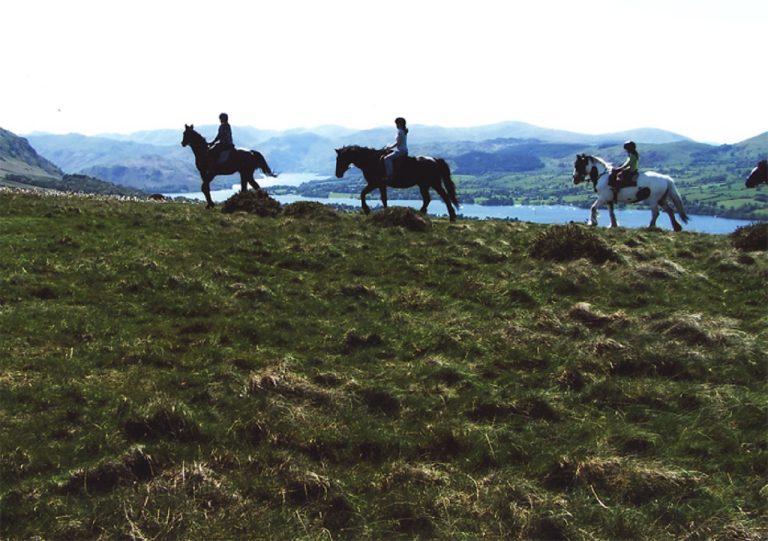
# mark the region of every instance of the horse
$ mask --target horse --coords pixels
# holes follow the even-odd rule
[[[761,160],[751,172],[744,185],[748,188],[755,188],[762,183],[768,184],[768,160]]]
[[[652,214],[649,227],[654,227],[659,214],[659,207],[663,208],[669,216],[674,231],[681,231],[682,227],[676,219],[674,210],[667,200],[671,200],[681,219],[685,224],[689,220],[684,208],[682,199],[676,187],[673,179],[669,176],[650,171],[639,173],[636,186],[619,188],[616,192],[609,186],[609,177],[613,166],[601,158],[584,154],[579,154],[574,162],[573,183],[577,185],[589,178],[592,182],[598,198],[591,207],[591,215],[588,225],[597,225],[598,208],[604,204],[608,205],[612,227],[618,226],[614,210],[614,203],[636,203],[644,200],[650,205]]]
[[[360,194],[362,208],[365,215],[370,212],[365,196],[378,187],[383,207],[387,208],[387,186],[395,188],[406,188],[418,185],[422,196],[423,204],[419,212],[426,214],[431,199],[429,189],[434,189],[440,196],[446,205],[451,223],[456,221],[456,214],[453,206],[459,207],[455,185],[451,178],[450,168],[444,159],[423,156],[400,158],[395,163],[395,174],[393,179],[385,181],[385,170],[382,158],[388,151],[381,149],[374,149],[353,145],[336,149],[336,177],[341,179],[352,164],[361,170],[367,183]]]
[[[254,179],[254,171],[259,168],[264,174],[270,177],[278,176],[273,173],[262,154],[257,151],[237,148],[230,151],[228,159],[223,163],[217,163],[212,171],[208,171],[209,163],[208,157],[209,149],[208,144],[204,137],[194,130],[194,125],[185,125],[181,146],[190,146],[195,156],[195,163],[202,180],[202,190],[207,202],[206,208],[212,208],[214,204],[210,195],[210,184],[215,176],[239,173],[241,181],[241,192],[246,192],[248,183],[255,190],[261,189]]]

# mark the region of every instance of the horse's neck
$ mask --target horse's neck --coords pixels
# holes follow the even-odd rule
[[[376,168],[379,161],[379,157],[376,153],[366,154],[362,154],[362,153],[352,159],[351,162],[354,165],[359,169],[364,171],[369,170]]]
[[[208,151],[208,145],[205,139],[201,135],[200,139],[190,144],[194,154],[197,156],[206,156]]]
[[[601,175],[607,172],[612,170],[612,165],[607,162],[603,160],[596,157],[592,157],[593,166],[597,167],[598,170]]]

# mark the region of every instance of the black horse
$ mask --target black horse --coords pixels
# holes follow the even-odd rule
[[[763,183],[768,184],[768,160],[761,160],[758,164],[751,172],[745,183],[746,187],[751,188],[757,187],[759,184]]]
[[[241,180],[241,191],[246,192],[248,183],[256,190],[260,188],[254,179],[254,171],[259,168],[265,175],[272,177],[276,176],[271,170],[262,154],[257,151],[237,148],[230,151],[229,157],[224,163],[216,164],[213,171],[209,171],[208,144],[204,137],[194,130],[194,125],[186,125],[181,145],[190,146],[195,156],[195,163],[202,180],[202,190],[207,202],[207,208],[212,208],[214,204],[210,195],[210,183],[216,175],[227,175],[239,173]]]
[[[426,213],[431,200],[429,192],[430,187],[437,192],[446,204],[451,222],[456,221],[456,214],[452,204],[458,207],[455,185],[452,180],[449,166],[445,160],[422,156],[401,158],[396,161],[394,179],[385,182],[385,170],[382,158],[388,151],[374,149],[353,145],[337,149],[336,172],[337,178],[341,178],[352,164],[361,170],[367,183],[360,195],[363,211],[367,214],[371,211],[366,202],[366,195],[375,189],[379,189],[383,206],[387,208],[387,186],[395,188],[406,188],[418,185],[424,202],[419,212]]]

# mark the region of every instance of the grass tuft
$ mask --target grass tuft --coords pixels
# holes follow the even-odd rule
[[[225,201],[222,206],[222,212],[229,214],[237,212],[244,212],[254,214],[263,217],[276,217],[280,212],[281,206],[279,202],[271,197],[265,190],[251,190],[244,192],[237,192]]]
[[[557,261],[570,261],[584,258],[599,264],[609,261],[621,261],[618,253],[614,250],[593,231],[583,226],[572,224],[566,225],[554,225],[541,232],[534,240],[528,252],[535,258]]]

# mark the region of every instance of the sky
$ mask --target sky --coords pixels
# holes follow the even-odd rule
[[[94,135],[215,124],[221,111],[229,113],[231,125],[280,130],[335,125],[358,129],[393,125],[395,116],[404,116],[410,125],[465,127],[515,120],[543,127],[594,134],[649,127],[669,130],[705,143],[735,143],[768,131],[768,73],[765,50],[768,37],[768,3],[764,0],[413,0],[277,0],[219,1],[177,0],[23,0],[3,5],[3,55],[0,61],[0,127],[21,135],[40,132]]]

